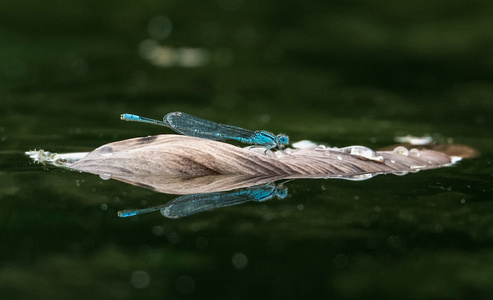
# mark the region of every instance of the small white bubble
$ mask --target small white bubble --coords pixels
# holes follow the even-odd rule
[[[106,180],[107,180],[111,179],[111,175],[109,174],[101,174],[99,175],[101,179]]]
[[[235,253],[232,258],[232,262],[235,268],[240,269],[242,269],[246,267],[248,263],[248,259],[245,254],[238,252],[239,253]]]
[[[105,146],[100,149],[100,155],[102,156],[109,157],[107,156],[112,156],[113,154],[113,148],[110,146]]]
[[[393,151],[395,153],[400,154],[406,156],[410,155],[409,154],[409,150],[406,148],[402,146],[400,146],[396,147]]]
[[[108,206],[107,205],[103,203],[103,204],[100,205],[100,207],[102,211],[106,211],[108,208]]]
[[[130,281],[133,287],[140,289],[143,289],[149,286],[150,282],[150,277],[148,273],[144,271],[140,270],[132,273]]]
[[[404,171],[399,171],[401,172],[395,171],[391,173],[398,176],[403,176],[408,174],[410,172]]]

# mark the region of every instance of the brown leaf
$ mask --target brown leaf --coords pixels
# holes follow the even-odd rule
[[[286,149],[285,153],[278,151],[273,153],[262,148],[242,148],[221,142],[182,135],[158,135],[120,141],[104,145],[91,152],[85,157],[67,167],[74,169],[99,175],[103,178],[112,178],[166,193],[185,194],[224,190],[265,183],[284,178],[328,178],[332,177],[359,180],[365,179],[377,174],[415,172],[419,170],[431,169],[449,165],[454,162],[454,157],[435,151],[398,148],[393,151],[375,151],[359,146],[343,148],[328,148],[320,145],[302,149]]]

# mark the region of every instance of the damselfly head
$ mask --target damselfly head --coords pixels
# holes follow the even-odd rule
[[[289,137],[283,134],[279,134],[278,136],[277,134],[277,138],[280,144],[285,145],[289,144]]]
[[[282,199],[286,198],[286,197],[288,193],[288,188],[284,186],[281,184],[279,184],[276,189],[276,194],[278,198]]]

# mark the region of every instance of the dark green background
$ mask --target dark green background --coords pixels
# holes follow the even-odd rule
[[[403,299],[430,298],[489,298],[493,292],[493,179],[491,130],[493,111],[493,3],[489,1],[225,1],[71,1],[2,0],[0,14],[0,295],[2,299],[153,299],[204,298],[214,299],[291,298]],[[120,209],[163,204],[174,197],[85,174],[44,167],[30,162],[23,152],[40,148],[55,152],[89,151],[105,143],[149,134],[172,133],[165,128],[119,121],[119,113],[127,112],[157,118],[177,109],[216,121],[254,129],[288,133],[292,140],[310,139],[335,146],[362,145],[375,148],[392,144],[394,136],[431,134],[441,140],[470,145],[482,152],[479,158],[462,161],[457,166],[402,176],[385,175],[361,183],[338,180],[299,180],[288,183],[289,198],[226,208],[178,220],[165,219],[158,213],[120,220],[115,213]],[[156,16],[166,16],[173,26],[168,37],[156,41],[165,46],[198,48],[211,54],[210,63],[196,68],[154,66],[139,53],[139,45],[150,37],[149,22]],[[248,259],[243,269],[232,263],[237,257]],[[141,287],[136,280],[141,275],[148,278]]]

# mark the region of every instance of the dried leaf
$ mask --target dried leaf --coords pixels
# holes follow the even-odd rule
[[[391,151],[380,151],[374,152],[368,148],[360,146],[341,148],[330,148],[323,146],[313,146],[301,149],[288,149],[284,152],[278,151],[274,153],[261,148],[242,148],[222,142],[180,135],[158,135],[120,141],[103,145],[76,162],[64,166],[77,170],[100,175],[104,179],[114,179],[166,193],[185,194],[226,190],[265,183],[284,178],[340,178],[356,180],[363,180],[378,174],[391,173],[401,174],[421,170],[437,168],[454,163],[458,159],[439,152],[428,150],[407,149],[401,146]]]

